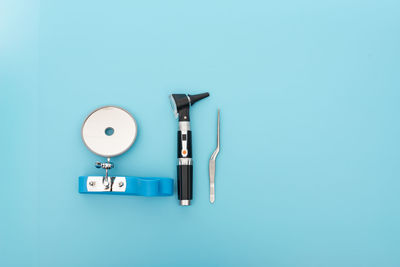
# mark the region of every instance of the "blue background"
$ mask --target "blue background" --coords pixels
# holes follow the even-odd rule
[[[2,266],[345,266],[400,266],[400,178],[399,160],[400,154],[400,89],[400,2],[395,0],[277,1],[29,1],[0,1],[0,54],[1,126],[0,261]],[[139,131],[137,141],[125,155],[113,159],[117,167],[111,173],[123,175],[176,177],[176,123],[167,96],[173,92],[197,93],[210,90],[211,97],[195,105],[192,110],[195,171],[193,207],[180,207],[176,197],[154,198],[78,194],[78,176],[103,174],[92,166],[99,158],[86,149],[80,138],[80,129],[85,116],[101,105],[118,105],[130,111],[138,121]],[[217,161],[216,204],[208,203],[208,159],[216,146],[216,108],[221,108],[221,135],[222,149]]]

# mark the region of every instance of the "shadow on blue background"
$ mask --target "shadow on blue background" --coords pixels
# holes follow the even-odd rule
[[[398,1],[167,1],[24,1],[0,1],[0,60],[2,179],[0,237],[0,261],[2,266],[354,266],[399,266],[400,217],[398,211],[400,197],[399,144],[400,5]],[[86,115],[101,105],[117,105],[127,109],[136,118],[139,129],[137,141],[127,153],[114,159],[116,166],[112,173],[116,175],[154,176],[175,176],[176,122],[170,109],[168,94],[174,92],[196,93],[209,90],[212,96],[192,109],[195,171],[193,207],[179,207],[176,197],[152,198],[77,194],[78,176],[102,174],[92,166],[99,158],[87,150],[80,139],[80,127]],[[221,108],[221,153],[217,161],[216,204],[208,203],[208,160],[215,146],[217,108]]]

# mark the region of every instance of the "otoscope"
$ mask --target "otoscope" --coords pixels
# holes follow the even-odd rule
[[[177,119],[179,116],[179,123],[177,149],[178,164],[177,169],[178,199],[180,200],[180,205],[185,206],[189,206],[192,199],[193,183],[193,175],[192,152],[192,136],[190,126],[189,110],[192,105],[198,101],[209,96],[209,93],[204,93],[195,95],[179,94],[171,94],[170,97],[172,107]]]

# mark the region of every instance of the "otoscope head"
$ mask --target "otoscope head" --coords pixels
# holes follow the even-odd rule
[[[208,92],[204,93],[195,95],[188,95],[188,96],[190,100],[190,104],[192,105],[196,102],[209,96],[209,93]]]
[[[200,94],[195,95],[179,94],[171,94],[170,97],[171,105],[175,115],[177,119],[179,115],[180,121],[185,120],[189,121],[189,107],[195,103],[196,102],[209,96],[209,92]]]

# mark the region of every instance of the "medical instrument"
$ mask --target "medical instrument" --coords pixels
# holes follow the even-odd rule
[[[209,172],[210,192],[210,203],[214,203],[215,201],[215,183],[216,163],[216,158],[220,150],[220,111],[218,108],[217,119],[217,146],[215,150],[212,154],[209,161]]]
[[[198,101],[209,96],[209,93],[203,93],[195,95],[181,94],[171,94],[170,97],[172,107],[175,115],[179,122],[178,126],[177,145],[177,155],[178,159],[177,174],[178,197],[181,206],[189,206],[193,196],[193,172],[192,149],[192,134],[190,126],[190,120],[189,113],[190,107]]]
[[[97,155],[107,158],[105,162],[96,161],[95,168],[101,168],[105,170],[105,176],[79,176],[79,193],[121,194],[128,195],[151,196],[168,196],[173,194],[173,179],[161,177],[112,176],[108,173],[114,167],[114,163],[110,159],[124,153],[132,146],[136,139],[137,133],[137,123],[133,116],[126,110],[115,106],[106,106],[97,109],[88,115],[83,124],[81,132],[83,142],[89,150]]]

